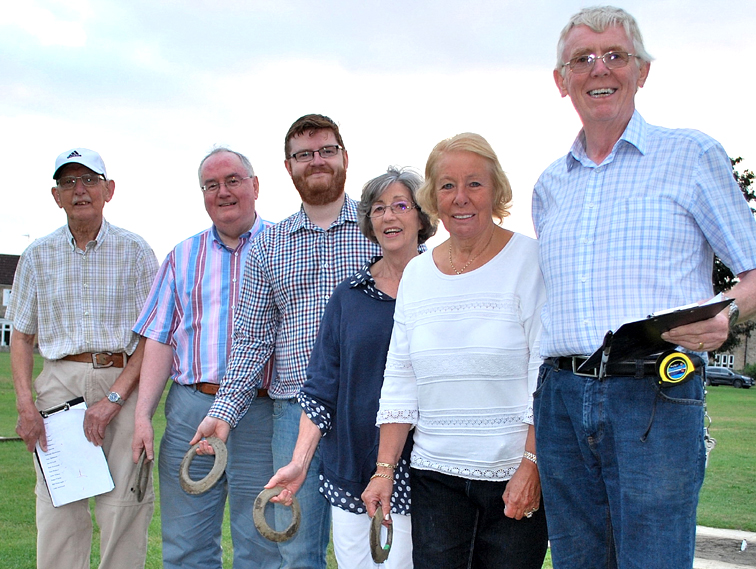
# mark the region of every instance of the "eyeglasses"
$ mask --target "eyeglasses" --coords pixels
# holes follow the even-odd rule
[[[230,190],[237,188],[241,185],[243,181],[252,178],[252,176],[243,177],[243,178],[236,176],[230,176],[224,181],[213,181],[201,187],[202,191],[208,193],[213,193],[219,190],[221,185],[225,185],[226,188]]]
[[[336,156],[339,150],[343,150],[343,148],[337,145],[328,145],[316,150],[305,150],[293,153],[289,156],[298,162],[308,162],[314,160],[314,154],[317,152],[323,160]]]
[[[102,175],[92,174],[87,174],[80,176],[68,176],[60,178],[57,182],[57,187],[62,190],[71,190],[75,188],[77,180],[81,180],[83,185],[86,187],[96,186],[100,181],[104,181],[105,179]]]
[[[630,58],[639,56],[630,53],[619,51],[611,51],[599,56],[592,54],[577,56],[562,64],[562,67],[569,66],[573,73],[580,74],[589,72],[595,64],[596,60],[601,59],[608,69],[616,69],[624,67],[628,64]]]
[[[396,215],[402,215],[417,207],[416,205],[403,201],[397,201],[387,206],[382,204],[374,204],[371,208],[369,215],[369,217],[374,218],[383,217],[388,208]]]

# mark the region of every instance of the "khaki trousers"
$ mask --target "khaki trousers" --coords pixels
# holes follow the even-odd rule
[[[147,533],[154,506],[154,494],[151,473],[147,491],[142,502],[138,502],[134,488],[137,471],[131,457],[131,445],[134,428],[134,414],[138,391],[135,390],[107,428],[103,448],[115,486],[113,491],[95,497],[95,517],[101,533],[100,558],[100,569],[143,569],[146,560]],[[36,494],[37,550],[37,569],[89,569],[93,525],[88,499],[54,508],[38,464],[35,459],[37,474]],[[36,405],[40,410],[52,407],[83,395],[88,406],[92,406],[106,396],[123,368],[94,369],[91,364],[57,360],[45,360],[43,370],[33,384],[37,394]]]

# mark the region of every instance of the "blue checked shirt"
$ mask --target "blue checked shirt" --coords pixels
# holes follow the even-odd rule
[[[238,245],[233,250],[222,242],[214,226],[179,243],[168,255],[160,268],[142,312],[133,329],[136,333],[172,347],[174,352],[171,376],[175,382],[185,385],[202,382],[219,383],[224,375],[231,347],[233,315],[240,293],[243,269],[248,256],[252,239],[273,224],[261,219],[258,214],[251,230],[240,236]],[[271,370],[265,370],[269,384]]]
[[[327,231],[310,222],[303,209],[271,228],[253,241],[245,269],[239,304],[235,315],[231,355],[226,375],[208,415],[227,421],[233,428],[246,411],[260,386],[264,364],[275,349],[276,371],[269,392],[274,399],[295,398],[306,378],[306,369],[325,307],[336,285],[353,274],[372,257],[380,253],[380,248],[366,239],[358,229],[356,203],[347,196],[340,214]]]
[[[541,342],[541,356],[589,355],[599,347],[607,330],[616,330],[622,323],[644,317],[651,313],[712,297],[712,265],[715,252],[735,274],[756,268],[756,223],[733,177],[729,159],[720,144],[703,133],[692,130],[674,130],[648,125],[636,110],[621,138],[600,166],[586,156],[582,131],[567,155],[551,165],[539,178],[533,195],[533,220],[540,244],[539,256],[548,296],[542,315],[544,327]]]

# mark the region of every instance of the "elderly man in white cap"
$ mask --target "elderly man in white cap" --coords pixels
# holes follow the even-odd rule
[[[88,406],[83,423],[84,434],[91,443],[102,447],[116,488],[96,497],[96,519],[101,531],[100,567],[109,569],[144,568],[149,523],[152,515],[154,497],[150,483],[141,503],[133,489],[137,469],[131,459],[131,443],[134,427],[134,408],[143,348],[140,337],[131,331],[150,289],[158,265],[153,251],[141,237],[109,224],[103,217],[104,204],[112,199],[116,183],[108,178],[102,157],[91,150],[76,148],[60,154],[55,163],[52,197],[67,216],[67,224],[31,244],[22,255],[17,268],[7,317],[13,321],[11,363],[19,417],[16,430],[32,452],[38,442],[43,451],[47,451],[47,439],[41,411],[82,396]],[[38,568],[64,567],[68,569],[89,568],[92,533],[91,515],[87,498],[54,508],[37,461],[37,564]],[[43,370],[32,385],[33,353],[35,337],[44,360]]]

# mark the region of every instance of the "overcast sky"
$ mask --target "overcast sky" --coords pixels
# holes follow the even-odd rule
[[[309,112],[323,113],[338,121],[350,156],[347,193],[358,198],[363,183],[394,165],[423,168],[430,150],[440,140],[466,130],[479,133],[491,142],[514,187],[514,207],[504,226],[531,235],[530,202],[533,185],[544,168],[567,151],[581,126],[569,100],[561,98],[552,80],[557,36],[571,14],[592,3],[573,0],[471,0],[465,1],[361,0],[27,0],[4,3],[0,15],[0,163],[5,180],[0,211],[0,253],[20,253],[32,241],[66,222],[50,195],[54,158],[65,150],[78,145],[100,151],[117,190],[104,212],[109,221],[143,235],[161,260],[175,243],[209,226],[197,180],[198,161],[216,144],[228,145],[250,157],[260,181],[259,214],[277,222],[299,208],[299,198],[283,166],[283,136],[294,119]],[[756,3],[752,0],[628,0],[618,3],[638,19],[648,51],[655,57],[647,84],[636,97],[637,108],[652,124],[700,129],[719,140],[731,156],[744,156],[746,168],[756,169]]]

